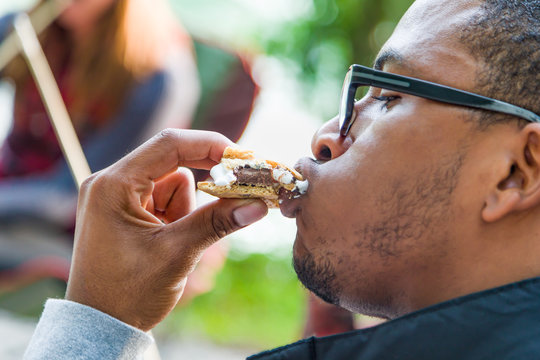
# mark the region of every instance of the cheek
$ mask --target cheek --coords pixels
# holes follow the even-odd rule
[[[396,198],[396,192],[407,195],[407,189],[412,188],[418,176],[425,172],[425,163],[419,159],[415,146],[406,147],[408,140],[402,141],[401,136],[393,138],[391,132],[383,132],[381,127],[377,133],[375,126],[370,126],[342,156],[318,167],[317,175],[312,184],[313,195],[310,195],[303,212],[300,231],[304,233],[306,247],[320,247],[322,252],[335,251],[339,249],[345,254],[365,248],[375,235],[381,233],[386,234],[385,228],[394,225],[388,221],[401,198]]]
[[[80,9],[80,5],[74,3],[64,10],[62,14],[58,18],[60,23],[65,26],[69,28],[70,28],[75,24],[77,24],[78,20],[79,20],[81,11]]]
[[[304,226],[302,230],[310,232],[310,245],[323,244],[347,243],[352,234],[352,225],[358,222],[364,214],[365,204],[362,198],[363,189],[358,175],[359,171],[355,164],[347,161],[348,155],[344,154],[339,158],[328,163],[320,166],[316,179],[312,182],[311,189],[313,195],[309,196],[302,212],[302,222]]]

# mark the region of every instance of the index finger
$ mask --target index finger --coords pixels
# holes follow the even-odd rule
[[[218,133],[206,131],[194,130],[166,129],[153,137],[128,155],[120,161],[124,175],[141,179],[155,180],[175,170],[180,166],[202,169],[209,169],[220,161],[225,148],[229,146],[234,146],[234,143],[224,136]]]

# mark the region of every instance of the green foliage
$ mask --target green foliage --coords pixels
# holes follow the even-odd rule
[[[291,72],[291,76],[297,78],[303,86],[303,96],[312,112],[326,118],[336,114],[343,78],[350,64],[356,63],[371,66],[378,51],[390,35],[401,17],[414,0],[296,0],[268,2],[268,11],[262,13],[259,2],[239,0],[225,2],[217,0],[172,0],[173,7],[189,30],[196,35],[240,48],[256,49],[284,61]],[[276,16],[275,8],[283,10]]]
[[[19,316],[28,317],[37,321],[39,318],[43,309],[43,305],[48,298],[63,298],[66,290],[66,283],[60,280],[51,278],[46,278],[12,291],[0,290],[0,309],[8,311]]]
[[[206,336],[219,343],[244,346],[259,349],[265,349],[285,344],[300,338],[304,319],[304,292],[292,268],[290,258],[280,259],[260,254],[250,254],[243,258],[236,258],[234,252],[227,262],[222,272],[218,275],[215,288],[210,292],[195,299],[189,306],[175,310],[164,324],[166,329],[178,334]]]
[[[311,98],[310,105],[333,103],[338,99],[340,85],[348,66],[353,63],[371,65],[378,51],[390,35],[400,18],[414,0],[312,0],[313,4],[312,11],[305,17],[288,23],[270,32],[261,33],[262,43],[268,54],[289,60],[299,68],[298,75],[305,84],[306,99]],[[326,112],[338,110],[333,104],[330,108],[326,106],[320,110],[327,116],[334,114]],[[334,99],[329,99],[331,91],[324,91],[328,86],[332,92],[338,91]]]
[[[414,0],[337,0],[313,0],[313,10],[309,17],[286,24],[275,33],[265,39],[267,53],[286,57],[302,65],[305,76],[315,76],[319,71],[324,70],[325,60],[333,60],[339,62],[333,68],[344,63],[348,65],[354,62],[364,64],[370,64],[373,60],[376,53],[391,33],[399,19]],[[335,51],[335,54],[325,54],[325,51]]]

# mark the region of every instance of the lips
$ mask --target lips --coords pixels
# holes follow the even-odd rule
[[[296,163],[295,168],[305,179],[309,181],[310,186],[306,194],[299,196],[284,189],[281,189],[279,194],[280,210],[283,215],[289,218],[295,218],[297,214],[301,207],[302,199],[309,195],[311,185],[310,172],[310,168],[313,164],[312,160],[308,158],[302,158]]]

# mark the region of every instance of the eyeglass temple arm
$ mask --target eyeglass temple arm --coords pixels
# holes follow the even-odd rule
[[[388,89],[422,97],[433,100],[453,104],[477,108],[491,111],[504,113],[522,118],[532,122],[536,122],[540,123],[540,116],[528,110],[502,101],[493,99],[461,90],[437,84],[433,84],[425,81],[403,77],[367,68],[371,72],[369,73],[364,70],[353,72],[353,82],[356,81],[366,85]]]

